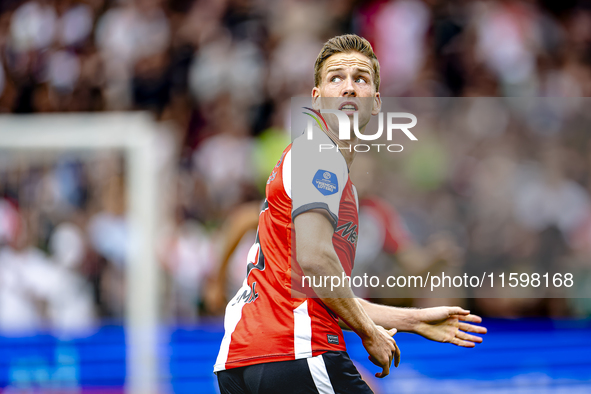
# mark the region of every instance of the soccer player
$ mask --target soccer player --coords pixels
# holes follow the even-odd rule
[[[267,181],[266,198],[260,214],[257,235],[248,257],[247,276],[242,286],[226,308],[225,333],[214,368],[222,394],[311,393],[371,393],[347,354],[340,325],[353,331],[359,335],[371,361],[382,370],[375,375],[380,378],[388,376],[392,361],[397,367],[401,353],[392,337],[398,331],[413,332],[435,341],[452,343],[459,346],[472,347],[483,339],[469,333],[485,333],[487,329],[468,323],[480,323],[480,318],[459,307],[440,307],[421,309],[404,309],[374,304],[355,297],[347,281],[335,290],[312,283],[315,298],[305,291],[304,287],[297,284],[301,276],[317,277],[350,275],[354,260],[358,225],[358,207],[356,191],[347,174],[356,153],[347,149],[355,140],[347,141],[339,140],[335,116],[327,116],[325,127],[315,128],[312,141],[302,135],[286,148]],[[315,63],[315,86],[312,90],[312,101],[315,110],[327,108],[341,110],[351,118],[356,114],[359,118],[359,129],[362,133],[371,116],[379,113],[381,106],[379,87],[379,63],[368,41],[355,35],[345,35],[333,38],[325,43]],[[343,148],[318,152],[318,143]]]

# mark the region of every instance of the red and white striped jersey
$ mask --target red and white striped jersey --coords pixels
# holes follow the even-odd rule
[[[256,240],[249,253],[247,265],[247,277],[236,295],[227,305],[225,317],[225,333],[214,368],[214,372],[255,364],[313,357],[328,351],[342,351],[346,349],[341,329],[338,325],[338,316],[318,299],[292,293],[292,274],[297,279],[302,273],[295,256],[293,217],[312,209],[325,209],[334,222],[333,245],[346,274],[350,276],[353,265],[357,241],[358,221],[358,206],[357,193],[349,178],[347,165],[344,158],[332,141],[324,132],[315,129],[313,140],[307,140],[303,134],[286,148],[267,181],[266,198],[260,215]],[[320,151],[320,144],[331,149]]]

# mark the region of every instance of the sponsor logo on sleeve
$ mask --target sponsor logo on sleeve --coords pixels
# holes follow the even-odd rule
[[[331,195],[337,193],[339,189],[337,177],[333,172],[322,170],[318,170],[315,175],[312,182],[315,187],[325,196]]]
[[[339,344],[339,339],[337,335],[335,335],[327,334],[327,339],[329,344]]]

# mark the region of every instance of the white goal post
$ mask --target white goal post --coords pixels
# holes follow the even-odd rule
[[[0,151],[7,149],[21,151],[55,150],[68,151],[111,149],[121,149],[126,158],[127,210],[130,239],[125,273],[127,286],[126,303],[126,325],[127,363],[126,392],[133,394],[157,394],[159,384],[159,359],[157,351],[157,335],[159,319],[158,285],[159,269],[155,253],[158,215],[158,202],[156,142],[158,126],[147,113],[78,114],[0,115]]]

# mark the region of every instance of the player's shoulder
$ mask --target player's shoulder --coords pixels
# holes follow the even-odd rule
[[[324,144],[336,146],[335,142],[323,131],[317,127],[313,127],[311,135],[305,132],[301,134],[295,138],[292,144],[293,149],[314,151],[315,152],[319,152],[319,145]],[[336,150],[330,150],[334,152]]]
[[[324,198],[335,199],[337,204],[348,180],[348,166],[337,145],[321,130],[316,128],[310,140],[306,133],[295,139],[292,145],[291,166],[291,176],[294,189],[298,191],[296,198],[298,207],[304,201],[308,204],[316,203]],[[331,208],[335,213],[335,218],[338,211],[337,206]],[[333,149],[320,149],[320,147],[331,148]]]
[[[311,139],[305,132],[295,139],[292,144],[291,154],[291,158],[294,168],[303,167],[324,167],[343,172],[348,173],[348,169],[347,164],[343,156],[340,152],[335,142],[325,133],[321,130],[315,127]]]

